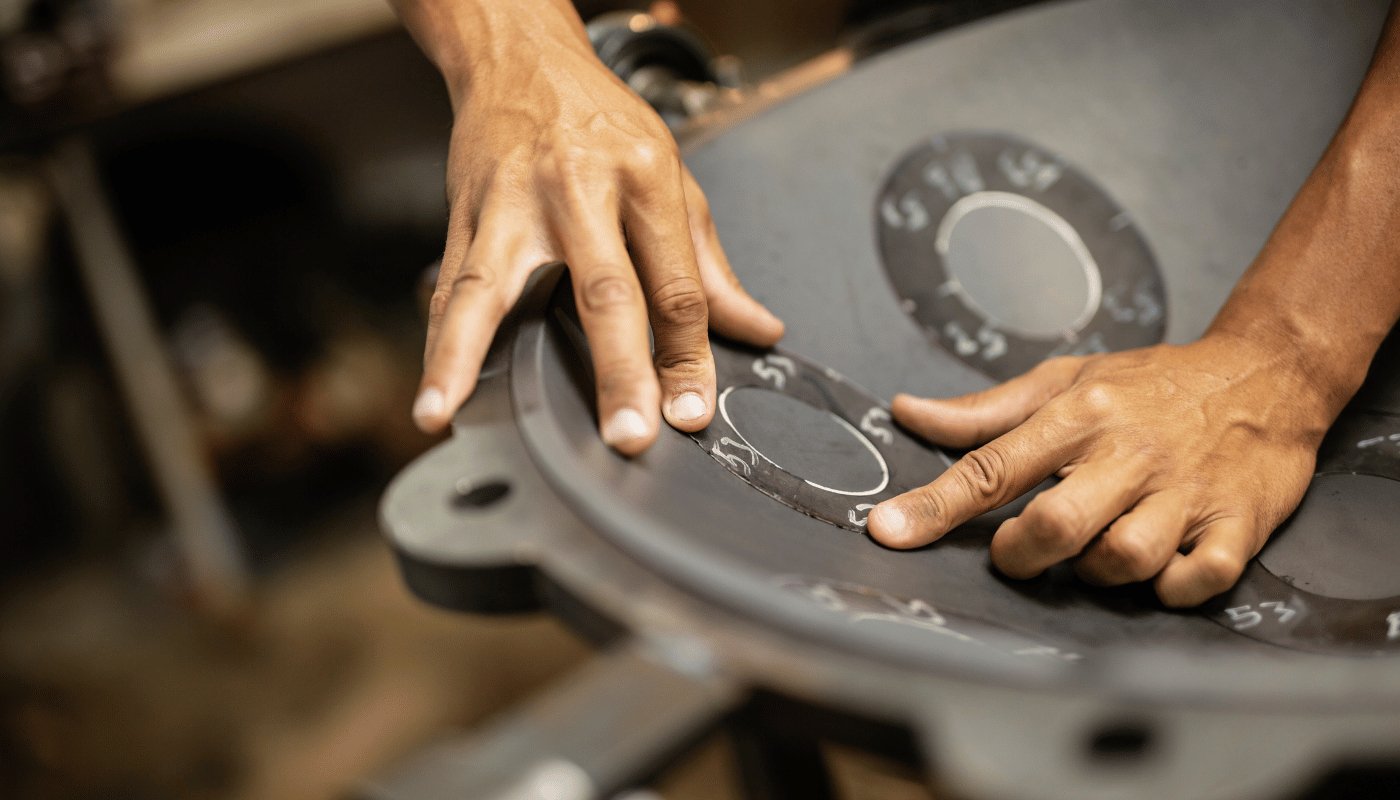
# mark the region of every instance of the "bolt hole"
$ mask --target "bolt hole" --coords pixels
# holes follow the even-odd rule
[[[1122,763],[1139,760],[1145,757],[1153,750],[1154,738],[1152,730],[1142,723],[1129,721],[1105,724],[1093,731],[1087,742],[1087,754],[1090,760],[1101,762]]]
[[[498,504],[510,494],[511,486],[507,481],[499,479],[491,479],[483,481],[472,481],[465,478],[457,482],[451,501],[453,507],[459,510],[482,510]]]

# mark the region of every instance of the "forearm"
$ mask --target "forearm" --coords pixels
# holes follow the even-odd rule
[[[1253,264],[1241,280],[1212,325],[1209,334],[1242,337],[1265,346],[1282,359],[1291,360],[1317,385],[1326,410],[1334,416],[1360,385],[1378,345],[1400,317],[1400,9],[1393,9],[1371,68],[1343,125]]]
[[[413,37],[442,73],[455,102],[464,95],[473,81],[510,74],[529,61],[526,54],[550,48],[567,47],[592,52],[582,23],[570,0],[390,0]]]

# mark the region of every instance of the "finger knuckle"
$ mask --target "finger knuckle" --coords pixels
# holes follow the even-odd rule
[[[546,189],[563,192],[567,192],[584,183],[584,176],[589,157],[587,150],[569,144],[555,143],[545,148],[537,158],[536,169],[538,178]]]
[[[580,288],[580,295],[586,309],[590,311],[603,311],[627,305],[637,300],[634,283],[628,276],[612,272],[600,272],[583,277]]]
[[[929,490],[912,493],[903,508],[914,517],[916,523],[913,527],[919,529],[941,529],[947,516],[947,507],[945,501],[937,492]]]
[[[1057,509],[1054,503],[1037,503],[1033,502],[1022,515],[1024,536],[1039,551],[1060,554],[1074,549],[1078,529],[1073,521],[1069,519],[1065,513]]]
[[[645,382],[646,376],[645,371],[629,360],[616,360],[599,364],[597,370],[597,387],[600,397],[612,399],[630,397]]]
[[[1079,397],[1081,407],[1094,419],[1107,419],[1111,417],[1119,410],[1121,403],[1121,398],[1117,389],[1107,384],[1095,382],[1086,385],[1081,391]]]
[[[675,160],[671,152],[671,148],[661,141],[654,139],[639,139],[627,146],[622,155],[622,168],[630,174],[648,178],[664,174]]]
[[[651,301],[655,321],[663,326],[680,327],[703,326],[708,319],[708,307],[706,297],[698,280],[688,275],[678,277],[661,284],[652,292]]]
[[[961,467],[958,473],[968,491],[973,497],[984,500],[998,500],[1005,482],[1006,472],[1006,461],[1000,450],[991,445],[968,452],[960,461]]]
[[[428,305],[428,321],[430,326],[435,327],[441,323],[445,316],[451,301],[452,291],[450,287],[443,287],[435,290],[430,297]]]
[[[1083,530],[1090,526],[1090,515],[1078,495],[1061,493],[1043,496],[1044,502],[1043,507],[1048,518],[1056,520],[1066,527],[1075,530]]]
[[[1105,537],[1101,545],[1103,557],[1107,560],[1116,574],[1135,582],[1144,581],[1154,576],[1156,572],[1156,565],[1151,547],[1141,535],[1128,531],[1117,531]]]
[[[452,279],[452,289],[454,293],[460,291],[479,291],[493,288],[497,282],[497,277],[494,271],[484,268],[477,264],[468,264]]]
[[[501,291],[499,276],[492,270],[473,265],[469,265],[452,280],[452,295],[457,296],[470,297],[474,307],[481,308],[492,314],[503,314],[509,310],[505,293]]]
[[[1212,594],[1224,591],[1234,585],[1242,573],[1244,565],[1237,557],[1219,550],[1211,549],[1196,553],[1195,556],[1198,561],[1198,571],[1201,587]]]
[[[658,349],[654,359],[654,363],[658,371],[666,372],[670,377],[683,376],[699,377],[707,372],[710,366],[710,362],[705,353],[688,350],[680,350]]]

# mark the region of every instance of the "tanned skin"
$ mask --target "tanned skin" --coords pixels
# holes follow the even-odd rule
[[[1093,584],[1112,585],[1151,580],[1161,601],[1170,606],[1193,606],[1231,587],[1277,526],[1297,507],[1309,482],[1323,435],[1362,383],[1373,355],[1400,315],[1400,15],[1392,8],[1377,54],[1349,115],[1266,244],[1202,338],[1186,346],[1162,345],[1107,355],[1053,359],[991,390],[953,399],[894,398],[894,417],[932,442],[959,447],[979,446],[931,484],[880,504],[868,519],[875,539],[893,547],[918,547],[934,541],[961,523],[1018,497],[1054,473],[1064,480],[1033,498],[1022,514],[1003,523],[991,540],[992,561],[1012,578],[1032,578],[1054,564],[1071,559],[1079,575]]]
[[[1400,317],[1400,14],[1393,8],[1368,75],[1346,120],[1264,247],[1201,340],[1110,354],[1053,359],[993,389],[947,400],[896,396],[894,418],[936,445],[974,449],[932,483],[880,504],[869,517],[869,534],[891,548],[923,547],[970,519],[1018,498],[1053,474],[1063,479],[998,529],[990,545],[994,566],[1012,578],[1029,578],[1068,560],[1085,581],[1106,586],[1151,580],[1166,606],[1194,606],[1231,587],[1274,529],[1295,509],[1308,485],[1322,437],[1360,385],[1378,346]],[[779,340],[783,324],[743,291],[731,271],[700,191],[660,118],[595,59],[573,6],[564,0],[394,0],[405,23],[446,79],[456,116],[447,175],[451,213],[441,276],[432,302],[423,381],[414,417],[426,431],[440,431],[472,390],[493,333],[536,267],[567,261],[582,321],[593,351],[601,436],[623,454],[639,454],[655,440],[661,419],[686,432],[705,427],[714,413],[716,384],[706,328],[761,347]]]
[[[471,394],[494,331],[520,294],[530,273],[546,263],[565,261],[569,265],[580,318],[592,350],[601,436],[623,454],[639,454],[656,439],[661,417],[684,432],[705,428],[715,412],[716,377],[706,329],[764,348],[782,336],[783,323],[745,293],[729,267],[701,191],[680,159],[677,145],[660,117],[596,59],[577,14],[566,0],[398,0],[399,11],[412,33],[445,76],[456,116],[446,174],[451,218],[437,289],[431,300],[424,375],[414,417],[425,431],[443,430],[457,407]],[[656,342],[654,355],[648,339],[649,323]]]

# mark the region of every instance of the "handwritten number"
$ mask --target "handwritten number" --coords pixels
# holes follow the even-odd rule
[[[1225,613],[1234,621],[1234,629],[1240,631],[1252,628],[1260,624],[1263,620],[1263,616],[1248,605],[1225,609]]]
[[[752,364],[752,370],[755,375],[764,380],[772,383],[776,389],[782,390],[785,386],[787,378],[795,375],[796,369],[794,364],[789,358],[773,355],[769,355],[755,360]]]
[[[999,331],[987,325],[982,326],[973,337],[957,321],[949,321],[944,328],[944,335],[951,341],[954,352],[965,359],[979,354],[984,361],[993,361],[1003,356],[1008,350],[1006,336]]]
[[[1226,613],[1234,623],[1233,630],[1242,631],[1255,627],[1265,621],[1264,615],[1249,604],[1225,609]],[[1299,613],[1297,609],[1290,607],[1285,601],[1266,601],[1258,604],[1258,608],[1274,612],[1276,624],[1287,624]]]
[[[1289,607],[1285,602],[1277,601],[1266,601],[1259,604],[1261,608],[1272,609],[1277,616],[1278,623],[1288,623],[1298,612],[1294,609]]]
[[[1033,188],[1037,191],[1044,191],[1057,182],[1063,173],[1063,167],[1055,162],[1045,160],[1036,152],[1027,150],[1022,152],[1019,159],[1014,158],[1010,150],[1005,150],[998,156],[998,165],[1003,173],[1012,184],[1023,190]]]
[[[866,527],[868,519],[868,512],[875,507],[873,504],[861,503],[848,510],[848,519],[852,524],[862,528]]]
[[[963,195],[983,191],[986,185],[978,171],[976,161],[967,152],[959,151],[949,156],[946,162],[936,161],[925,168],[924,175],[925,182],[941,191],[949,201],[954,201]]]
[[[1378,445],[1387,444],[1400,444],[1400,434],[1392,434],[1373,437],[1357,442],[1356,447],[1359,449],[1364,449]]]
[[[885,223],[891,227],[916,232],[926,228],[930,221],[930,213],[913,190],[905,193],[897,202],[894,198],[885,198],[881,205],[881,215]]]
[[[1101,305],[1115,322],[1130,323],[1145,327],[1153,325],[1162,318],[1163,308],[1149,288],[1141,285],[1130,291],[1126,286],[1119,286],[1104,293]]]
[[[872,437],[879,440],[888,445],[893,443],[893,433],[883,424],[889,422],[891,418],[889,412],[879,407],[873,407],[864,414],[859,425],[860,430]]]
[[[984,326],[979,330],[977,338],[982,347],[981,353],[984,360],[991,361],[996,360],[1007,352],[1007,344],[1005,336],[995,329]]]
[[[749,446],[725,436],[712,446],[710,451],[713,456],[726,462],[733,471],[740,472],[745,476],[751,475],[751,466],[757,465],[757,453]],[[747,459],[738,453],[734,449],[747,454]]]

